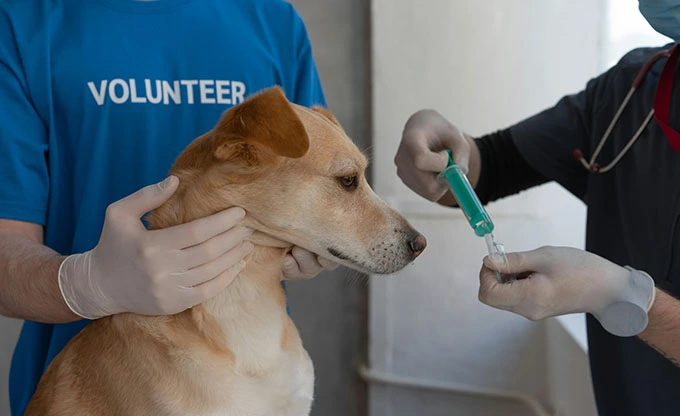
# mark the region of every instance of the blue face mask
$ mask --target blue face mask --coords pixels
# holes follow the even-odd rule
[[[639,10],[651,26],[658,32],[680,43],[680,0],[639,0]]]

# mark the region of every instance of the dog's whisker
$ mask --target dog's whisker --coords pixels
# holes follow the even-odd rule
[[[346,278],[347,286],[353,288],[359,286],[367,286],[369,281],[369,276],[361,272],[349,269],[348,268],[345,276]]]
[[[371,163],[372,165],[374,158],[374,153],[373,151],[375,146],[373,144],[365,146],[361,149],[361,153],[365,156],[370,165]]]

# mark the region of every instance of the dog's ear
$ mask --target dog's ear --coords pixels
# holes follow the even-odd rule
[[[338,127],[342,128],[342,127],[338,121],[332,113],[326,108],[322,106],[317,105],[312,107],[312,110],[318,112],[333,123],[337,125]]]
[[[273,87],[250,97],[242,103],[232,108],[225,113],[213,130],[214,144],[213,150],[215,157],[221,160],[237,158],[244,160],[250,165],[258,165],[277,156],[292,158],[302,157],[307,151],[309,147],[309,139],[306,131],[301,121],[279,87]]]

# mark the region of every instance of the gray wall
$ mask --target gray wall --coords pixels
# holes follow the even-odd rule
[[[366,403],[365,388],[356,375],[355,366],[362,360],[366,339],[366,280],[344,268],[318,276],[314,280],[288,283],[292,315],[301,333],[304,343],[314,362],[316,374],[316,387],[312,415],[335,416],[360,415],[365,414]],[[336,116],[348,134],[362,150],[367,150],[371,144],[370,49],[370,2],[365,0],[291,0],[306,23],[329,108]]]
[[[313,414],[327,416],[344,415],[361,415],[365,400],[365,388],[359,383],[354,369],[365,344],[365,320],[366,284],[344,269],[324,274],[313,280],[288,284],[292,313],[305,344],[314,362],[317,376]],[[363,150],[370,145],[369,19],[370,2],[363,0],[293,0],[292,2],[306,22],[329,106],[350,136]],[[0,415],[9,415],[8,390],[9,365],[21,322],[0,317]]]
[[[0,415],[9,415],[8,381],[11,356],[20,330],[22,321],[0,317]]]

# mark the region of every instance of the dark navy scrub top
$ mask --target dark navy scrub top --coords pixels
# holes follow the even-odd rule
[[[588,208],[586,249],[621,265],[627,265],[646,271],[655,279],[657,287],[680,298],[680,155],[673,150],[659,126],[652,120],[638,141],[613,170],[603,174],[591,174],[571,155],[575,148],[581,149],[588,160],[644,63],[657,52],[672,45],[661,48],[642,48],[631,51],[606,73],[589,81],[584,91],[561,99],[555,106],[521,122],[509,129],[520,153],[533,168],[550,179],[556,181],[586,203]],[[599,416],[672,416],[680,416],[680,369],[637,337],[621,338],[607,333],[592,316],[587,315],[587,323],[590,363]],[[665,60],[660,60],[650,71],[628,105],[597,160],[602,167],[609,163],[629,141],[653,106],[654,93]],[[676,72],[669,123],[676,131],[680,129],[680,77]]]

